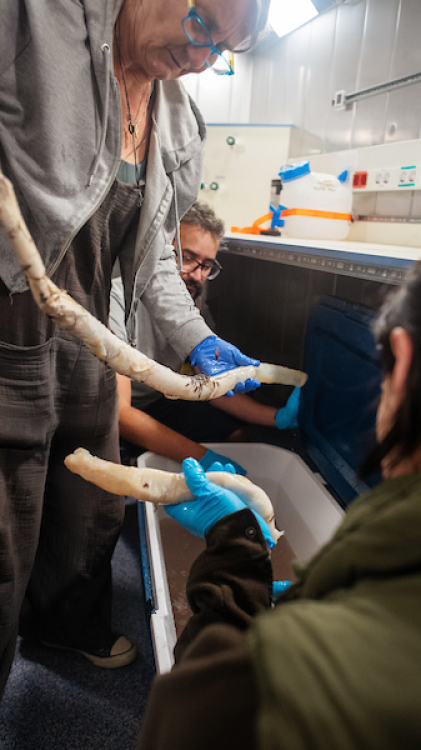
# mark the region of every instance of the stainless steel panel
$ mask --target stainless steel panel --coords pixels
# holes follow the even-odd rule
[[[310,63],[307,67],[307,72],[305,77],[304,106],[302,125],[303,129],[322,139],[325,139],[326,113],[330,106],[332,95],[332,84],[331,80],[332,62],[335,44],[336,13],[325,13],[308,26],[311,31],[309,54]]]
[[[235,75],[231,77],[232,83],[229,116],[228,123],[242,123],[246,124],[250,122],[251,96],[254,65],[252,57],[245,55],[237,55],[235,62]],[[258,122],[266,122],[266,119],[259,118],[258,120],[251,120]]]
[[[390,80],[392,60],[395,42],[397,22],[399,14],[400,0],[367,0],[367,6],[365,24],[365,31],[361,51],[358,86],[360,88],[364,88]]]
[[[205,73],[194,86],[197,100],[208,122],[235,122],[292,123],[307,135],[301,140],[306,153],[354,148],[421,137],[421,84],[414,84],[387,94],[382,94],[361,100],[344,111],[333,110],[331,100],[335,92],[342,89],[349,93],[373,84],[383,82],[421,70],[421,56],[419,50],[419,34],[421,27],[421,0],[361,0],[357,3],[339,4],[260,53],[238,57],[238,73],[230,82],[218,80],[208,81]]]
[[[306,155],[310,156],[323,153],[326,149],[326,146],[322,138],[310,132],[305,131],[302,129],[292,128],[290,134],[290,145],[289,156],[292,159]]]
[[[396,28],[400,4],[400,0],[390,0],[386,3],[382,0],[367,0],[364,34],[359,64],[358,89],[365,88],[389,80],[396,35]],[[387,93],[358,101],[355,105],[355,116],[352,137],[352,148],[382,144],[384,139],[388,98]]]
[[[251,109],[251,122],[263,122],[281,124],[292,124],[286,111],[286,99],[288,76],[288,44],[285,38],[281,38],[276,46],[269,50],[262,56],[254,56],[254,68]]]
[[[286,47],[288,55],[286,69],[282,73],[285,77],[286,86],[285,93],[285,99],[284,122],[291,123],[301,128],[303,127],[303,118],[305,102],[307,72],[310,62],[310,54],[311,24],[307,24],[285,38]]]
[[[413,194],[413,199],[411,207],[411,216],[414,216],[421,217],[421,192],[417,191],[416,190]]]
[[[396,49],[391,74],[391,78],[396,78],[416,72],[420,72],[421,68],[420,49],[421,11],[421,4],[419,0],[401,0],[397,31],[396,44]],[[406,89],[407,93],[415,88],[411,86]]]
[[[368,193],[366,194],[354,193],[353,198],[352,209],[354,214],[365,215],[372,215],[376,213],[377,197],[377,193]]]
[[[334,57],[332,61],[332,74],[331,78],[332,90],[332,97],[336,90],[344,90],[349,93],[356,89],[359,83],[360,62],[365,30],[365,21],[367,0],[363,1],[355,5],[339,5],[336,12],[337,13],[335,40]]]
[[[230,77],[224,76],[217,76],[209,70],[200,75],[190,74],[183,77],[182,81],[187,90],[198,106],[207,123],[243,123],[248,124],[250,120],[250,104],[254,62],[252,56],[248,55],[236,56],[235,66],[236,74]]]
[[[286,81],[287,51],[285,45],[282,39],[275,50],[254,58],[252,82],[252,92],[250,112],[250,121],[256,123],[286,123],[285,109]]]
[[[388,94],[389,100],[386,123],[386,129],[384,143],[415,139],[420,138],[421,108],[421,83],[417,83],[392,92]]]
[[[330,12],[326,15],[336,15],[334,54],[331,63],[330,88],[330,98],[326,108],[326,151],[333,151],[346,149],[352,147],[352,133],[355,115],[354,107],[340,111],[333,109],[331,102],[336,91],[344,90],[348,93],[356,89],[358,80],[366,10],[366,0],[357,5],[345,6],[338,6],[336,13]]]
[[[384,94],[359,101],[354,104],[355,110],[355,114],[352,129],[352,148],[358,148],[383,144],[384,140],[388,105],[388,94]]]
[[[394,191],[390,192],[378,192],[377,199],[376,212],[379,216],[386,215],[400,216],[402,217],[409,216],[411,210],[412,198],[412,192],[399,193],[398,191]]]
[[[206,122],[211,123],[222,123],[230,122],[231,103],[233,88],[239,85],[239,79],[235,80],[237,76],[218,76],[209,70],[202,73],[199,77],[196,100]]]
[[[334,110],[331,105],[326,118],[325,141],[325,152],[331,152],[349,149],[352,145],[352,131],[354,119],[354,112],[353,108],[342,110]]]

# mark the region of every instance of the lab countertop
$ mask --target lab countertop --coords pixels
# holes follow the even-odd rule
[[[277,262],[363,278],[370,278],[393,283],[400,283],[413,263],[421,258],[421,248],[347,241],[323,240],[301,240],[284,237],[276,237],[261,235],[251,235],[235,233],[226,233],[225,238],[227,252]]]

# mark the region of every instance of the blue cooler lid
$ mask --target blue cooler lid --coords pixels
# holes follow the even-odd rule
[[[306,450],[324,478],[337,494],[342,505],[346,506],[357,495],[378,483],[380,479],[380,472],[365,482],[358,477],[359,467],[375,441],[375,416],[380,392],[382,366],[371,326],[377,313],[367,308],[350,304],[334,298],[325,298],[317,306],[309,318],[305,345],[304,368],[308,375],[308,381],[301,392],[299,422]]]

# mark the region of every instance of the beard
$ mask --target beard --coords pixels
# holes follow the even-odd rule
[[[203,284],[200,283],[193,280],[186,280],[185,282],[189,292],[191,295],[194,302],[199,297],[202,292],[203,288]]]

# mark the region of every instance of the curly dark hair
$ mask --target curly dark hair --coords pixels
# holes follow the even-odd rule
[[[223,237],[225,229],[224,222],[218,218],[212,208],[207,204],[202,202],[196,201],[186,213],[182,219],[182,223],[186,224],[199,226],[204,230],[208,232],[217,239],[221,239]]]
[[[395,465],[403,459],[411,456],[421,445],[421,262],[417,262],[403,284],[387,296],[380,310],[374,326],[374,333],[381,351],[385,376],[390,375],[394,369],[395,360],[390,343],[390,334],[395,327],[403,327],[409,335],[413,346],[413,357],[407,380],[407,389],[406,396],[397,411],[393,425],[388,433],[369,455],[363,465],[361,475],[367,475],[387,456],[391,456],[391,465]]]

